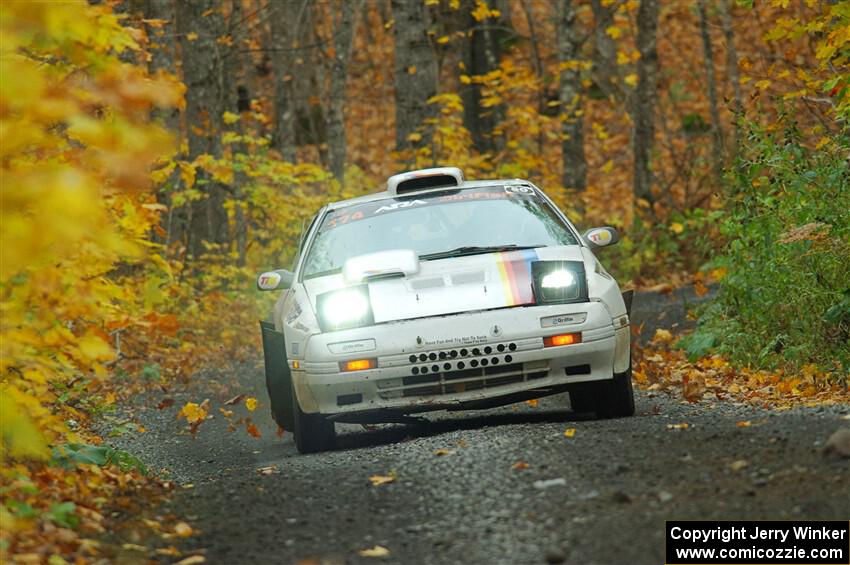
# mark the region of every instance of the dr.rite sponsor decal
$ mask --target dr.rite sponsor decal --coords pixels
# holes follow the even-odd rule
[[[695,565],[706,564],[751,564],[768,565],[776,563],[811,565],[850,564],[850,523],[838,521],[668,521],[666,528],[666,561],[668,565],[683,564]]]

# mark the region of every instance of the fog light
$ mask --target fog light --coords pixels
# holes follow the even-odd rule
[[[340,370],[345,372],[366,370],[374,368],[376,365],[376,359],[360,359],[340,363]]]
[[[544,338],[544,347],[562,346],[579,343],[581,343],[581,333],[571,333],[567,334],[562,334],[551,336]]]

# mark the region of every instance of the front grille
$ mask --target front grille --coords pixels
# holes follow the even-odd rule
[[[508,385],[545,377],[548,373],[548,367],[543,367],[536,363],[533,369],[524,369],[523,363],[513,363],[459,370],[429,372],[425,374],[416,374],[400,378],[401,386],[382,387],[379,394],[384,398],[427,396],[434,396],[471,391]]]

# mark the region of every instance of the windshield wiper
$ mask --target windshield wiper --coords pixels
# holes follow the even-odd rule
[[[420,255],[419,259],[424,261],[454,257],[498,252],[503,251],[511,251],[546,247],[546,245],[525,245],[505,244],[507,245],[483,246],[463,246],[450,250]]]

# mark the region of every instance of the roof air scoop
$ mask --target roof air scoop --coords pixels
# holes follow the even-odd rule
[[[387,191],[393,195],[400,195],[421,190],[460,186],[464,181],[463,172],[457,167],[440,167],[407,172],[391,176],[388,180]]]

